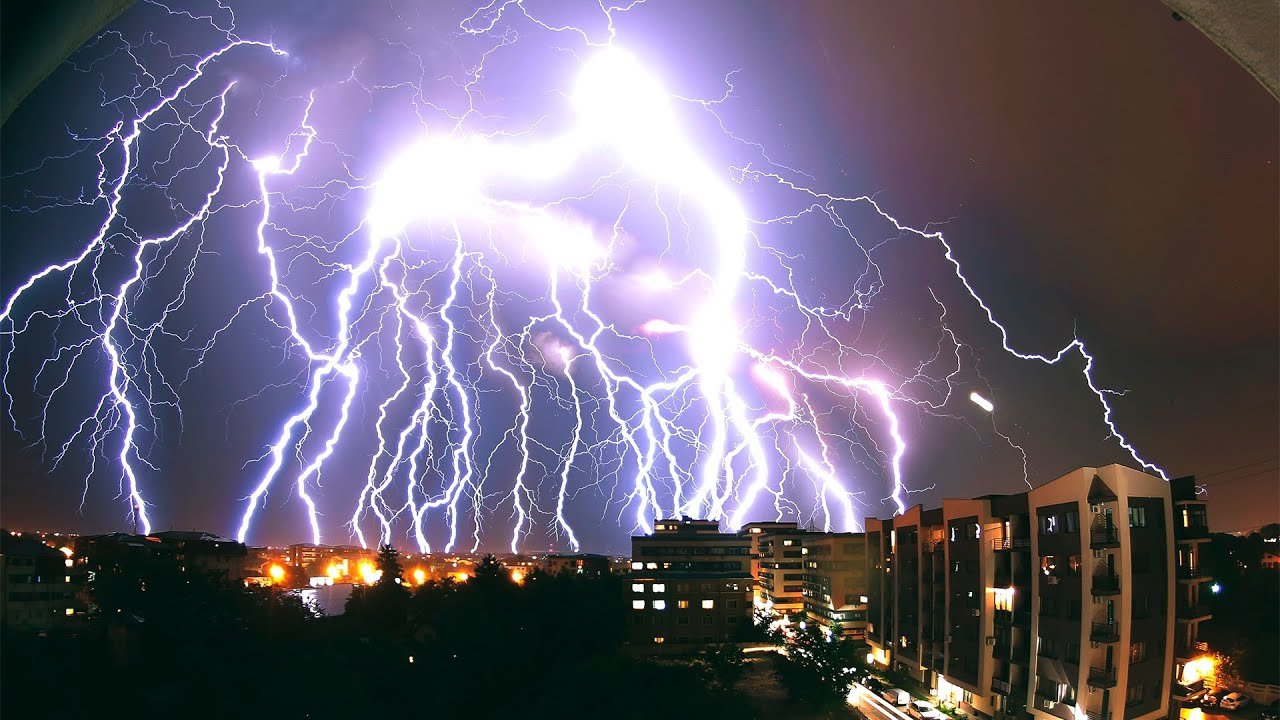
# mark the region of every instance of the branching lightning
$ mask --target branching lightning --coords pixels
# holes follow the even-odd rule
[[[97,42],[116,46],[137,68],[134,87],[102,105],[125,116],[98,139],[76,137],[98,173],[93,195],[19,207],[33,213],[86,204],[101,213],[97,229],[74,254],[35,272],[6,294],[0,327],[9,340],[2,381],[10,419],[20,431],[31,425],[15,415],[15,357],[42,335],[55,339],[30,380],[40,402],[37,439],[57,466],[77,447],[84,450],[86,494],[93,475],[116,474],[132,517],[145,532],[164,510],[145,499],[166,471],[150,459],[163,422],[177,414],[184,384],[225,357],[225,336],[251,322],[265,325],[300,381],[245,476],[227,481],[241,502],[236,537],[252,539],[269,496],[290,495],[300,507],[313,541],[339,532],[365,545],[408,538],[422,550],[477,548],[492,534],[513,551],[530,544],[582,548],[573,519],[581,495],[598,495],[602,517],[615,516],[626,529],[650,530],[653,518],[687,513],[736,527],[763,514],[810,521],[824,529],[860,530],[863,515],[905,511],[908,495],[929,481],[907,476],[908,414],[954,417],[953,392],[962,385],[963,347],[940,308],[937,351],[905,372],[858,338],[889,277],[868,242],[852,228],[855,211],[870,211],[900,237],[935,243],[962,291],[998,337],[1007,354],[1050,366],[1080,361],[1084,383],[1101,407],[1101,422],[1132,460],[1165,478],[1119,431],[1111,402],[1114,393],[1096,382],[1096,359],[1078,337],[1049,354],[1019,350],[941,232],[912,229],[870,196],[839,196],[810,188],[815,179],[770,160],[761,145],[739,139],[719,115],[734,86],[717,101],[674,95],[626,46],[619,21],[643,2],[592,7],[604,16],[604,34],[542,18],[521,0],[494,0],[459,23],[457,37],[484,46],[477,62],[452,81],[462,100],[432,99],[423,80],[367,82],[359,66],[298,96],[277,95],[290,76],[288,47],[238,36],[235,13],[223,5],[208,17],[151,6],[180,17],[221,41],[205,54],[170,56],[173,67],[149,70],[141,58],[151,54],[112,31]],[[573,84],[548,120],[512,127],[485,111],[487,65],[521,43],[571,40],[578,66]],[[405,98],[420,125],[404,131],[401,149],[369,173],[325,130],[327,94],[358,87],[371,97]],[[850,276],[847,300],[817,304],[800,276],[807,257],[765,238],[798,222],[821,221],[845,238],[861,264]],[[203,254],[250,247],[255,285],[212,325],[190,322],[183,313],[201,276]],[[681,125],[686,106],[712,117],[729,142],[751,149],[765,164],[715,168]],[[86,377],[101,389],[66,437],[48,438],[48,417]],[[279,100],[267,142],[226,129],[228,111],[256,114],[267,99]],[[254,92],[238,92],[228,62],[267,67],[279,79]],[[771,217],[755,217],[745,197],[764,187],[800,209]],[[135,194],[168,197],[173,222],[157,233]],[[228,232],[220,218],[253,217],[248,233]],[[995,408],[978,390],[954,393],[959,405],[971,398],[989,413]],[[336,208],[357,208],[348,228]]]

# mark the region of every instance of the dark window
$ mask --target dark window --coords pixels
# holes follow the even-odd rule
[[[1044,534],[1053,534],[1059,531],[1058,519],[1056,515],[1047,515],[1039,517],[1040,532]]]
[[[1058,598],[1046,597],[1041,596],[1040,614],[1043,616],[1056,616],[1058,613]]]
[[[1068,511],[1062,515],[1062,531],[1068,533],[1075,533],[1079,532],[1078,511]]]
[[[703,624],[713,624],[713,616],[710,614],[703,614]]]
[[[1065,655],[1064,659],[1070,663],[1079,664],[1080,658],[1080,646],[1079,642],[1071,641],[1066,643],[1065,650]]]
[[[1139,683],[1140,684],[1130,684],[1127,691],[1126,698],[1126,704],[1129,705],[1135,704],[1143,702],[1145,695],[1145,689],[1143,685]]]
[[[1138,663],[1144,661],[1147,657],[1146,643],[1139,641],[1134,641],[1130,646],[1130,663]]]
[[[1130,527],[1135,528],[1143,528],[1147,527],[1146,507],[1130,507],[1129,512]]]

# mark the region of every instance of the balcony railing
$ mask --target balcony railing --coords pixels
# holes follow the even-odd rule
[[[1092,576],[1092,593],[1094,596],[1119,595],[1120,589],[1119,577],[1114,573],[1110,572]]]
[[[1210,533],[1207,525],[1197,524],[1175,527],[1175,537],[1178,539],[1193,539],[1208,538]]]
[[[1012,692],[1012,688],[1009,682],[997,678],[993,678],[991,684],[991,691],[1000,695],[1009,696]]]
[[[1087,720],[1111,720],[1112,714],[1108,711],[1103,711],[1099,712],[1086,712]]]
[[[1116,672],[1115,668],[1104,668],[1090,667],[1088,677],[1088,685],[1097,688],[1112,688],[1116,686]]]
[[[1177,618],[1186,620],[1195,619],[1211,616],[1211,609],[1206,605],[1195,605],[1193,606],[1178,607],[1176,613]]]
[[[1203,568],[1197,567],[1191,567],[1177,566],[1177,577],[1180,579],[1207,580],[1212,578]]]
[[[1090,535],[1090,545],[1091,549],[1099,549],[1119,546],[1118,532],[1115,526],[1103,526],[1092,529]]]
[[[1119,629],[1115,623],[1101,622],[1094,622],[1091,626],[1090,640],[1094,642],[1113,643],[1119,641]]]

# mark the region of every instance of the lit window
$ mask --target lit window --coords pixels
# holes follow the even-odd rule
[[[645,607],[645,600],[632,600],[632,608],[636,610],[643,610]]]
[[[652,604],[654,610],[665,610],[666,606],[665,600],[654,600]]]
[[[64,613],[68,616],[73,616],[74,614],[74,609],[72,608],[66,608]]]
[[[751,533],[754,534],[759,534],[762,532],[762,528],[756,527],[752,528],[751,529]]]
[[[701,601],[701,607],[704,609],[713,609],[715,604],[715,600],[707,599]]]
[[[788,539],[783,541],[783,545],[788,547],[793,545],[794,541],[790,539]]]
[[[643,562],[631,562],[631,566],[633,570],[643,570]]]
[[[633,592],[640,593],[644,592],[644,587],[643,583],[635,583],[631,586]]]
[[[659,583],[654,583],[652,587],[653,592],[657,593],[661,593],[665,592],[665,584]]]
[[[656,525],[655,526],[655,530],[660,531],[666,530],[666,526],[662,524],[658,524]]]
[[[665,637],[659,636],[655,637],[654,638],[654,643],[657,644],[663,644],[665,641]]]
[[[981,538],[981,529],[980,525],[976,524],[973,526],[974,532],[974,538]]]
[[[685,609],[689,608],[689,600],[677,600],[677,607],[681,609]]]
[[[65,583],[70,583],[71,581],[71,577],[69,576],[65,576]]]
[[[656,570],[658,566],[656,562],[650,562],[646,564],[646,569],[655,570]]]

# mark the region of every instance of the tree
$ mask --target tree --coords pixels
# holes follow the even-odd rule
[[[718,687],[723,690],[731,690],[736,684],[744,672],[744,654],[741,647],[735,644],[719,644],[704,649],[698,656],[697,663]]]
[[[376,560],[377,567],[382,573],[376,585],[390,584],[398,586],[402,584],[403,569],[400,562],[397,549],[389,543],[380,546]]]
[[[829,632],[815,624],[807,624],[803,627],[797,627],[786,640],[787,660],[782,666],[780,674],[783,681],[788,687],[793,698],[806,698],[820,707],[843,705],[853,682],[854,674],[855,652],[851,641],[841,637],[838,625]]]

